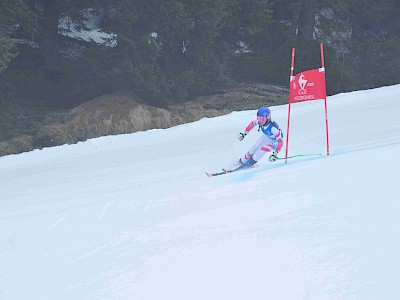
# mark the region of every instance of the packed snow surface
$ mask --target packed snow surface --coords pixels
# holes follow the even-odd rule
[[[323,100],[293,104],[290,129],[289,154],[323,154],[270,163],[266,156],[249,170],[208,178],[204,172],[233,167],[237,161],[253,144],[261,133],[256,128],[240,143],[236,137],[255,117],[255,111],[234,112],[225,116],[207,119],[171,128],[94,139],[74,145],[66,145],[0,158],[0,299],[10,300],[45,299],[57,300],[194,299],[272,299],[276,300],[311,299],[400,299],[400,198],[399,194],[400,148],[400,85],[328,96],[328,114],[330,141],[330,155],[326,157],[326,138]],[[271,107],[273,117],[286,134],[288,105]],[[284,157],[285,147],[279,156]]]

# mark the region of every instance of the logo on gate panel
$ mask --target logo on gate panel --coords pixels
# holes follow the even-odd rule
[[[306,79],[304,74],[301,74],[298,80],[298,83],[300,87],[300,90],[298,90],[298,94],[301,95],[306,95],[307,93],[307,87],[314,87],[315,84],[309,80]]]
[[[300,76],[298,82],[300,86],[300,91],[305,91],[306,83],[309,81],[305,79],[304,78],[304,74],[300,74],[302,75]]]

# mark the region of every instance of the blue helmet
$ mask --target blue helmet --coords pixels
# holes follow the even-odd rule
[[[271,118],[271,112],[269,108],[267,107],[261,107],[257,112],[257,119],[260,123],[264,123],[268,120],[269,122]]]

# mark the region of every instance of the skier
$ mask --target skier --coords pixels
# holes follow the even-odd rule
[[[271,119],[271,110],[267,107],[261,107],[257,112],[257,120],[252,121],[246,128],[244,132],[239,133],[238,138],[241,142],[247,134],[257,125],[260,125],[258,130],[262,130],[263,134],[257,141],[254,145],[243,157],[239,159],[240,167],[238,168],[247,168],[252,166],[264,156],[266,152],[272,152],[269,158],[269,161],[273,162],[277,160],[277,155],[282,148],[283,144],[283,134],[279,128],[278,124]]]

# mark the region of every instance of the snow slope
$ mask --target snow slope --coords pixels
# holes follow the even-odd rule
[[[260,133],[255,129],[240,143],[237,136],[255,116],[255,111],[235,112],[225,116],[208,119],[163,130],[153,130],[126,135],[104,137],[73,145],[66,145],[0,158],[0,299],[74,299],[175,299],[400,299],[400,256],[400,204],[398,175],[400,164],[400,84],[376,89],[336,95],[328,98],[331,151],[330,157],[307,157],[270,163],[266,157],[250,170],[209,178],[203,173],[232,166],[252,145]],[[325,153],[325,131],[323,101],[298,103],[293,106],[289,154],[310,153]],[[272,108],[273,117],[285,131],[287,120],[287,105]]]

